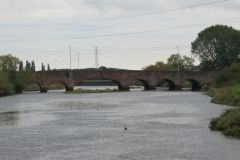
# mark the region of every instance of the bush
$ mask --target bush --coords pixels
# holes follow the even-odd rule
[[[10,95],[15,93],[14,89],[14,85],[10,82],[9,81],[8,74],[3,72],[0,72],[0,96],[5,96]]]
[[[236,63],[232,64],[229,68],[225,68],[225,69],[217,73],[216,77],[215,78],[215,86],[219,88],[220,87],[229,86],[237,84],[240,84],[240,63]]]
[[[212,119],[210,123],[210,129],[216,131],[222,131],[226,136],[230,136],[238,138],[240,138],[240,109],[231,109],[233,110],[228,110],[219,117],[217,118]]]
[[[208,93],[212,98],[212,102],[215,103],[220,104],[224,104],[234,106],[240,106],[240,85],[238,84],[239,85],[234,85],[229,87],[215,88],[210,89]]]

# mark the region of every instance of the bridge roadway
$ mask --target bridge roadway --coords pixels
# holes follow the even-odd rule
[[[143,83],[145,90],[155,90],[158,84],[163,81],[167,82],[170,90],[180,90],[183,83],[187,81],[191,82],[192,86],[192,90],[198,90],[205,84],[210,83],[213,79],[213,72],[184,71],[180,72],[174,71],[159,71],[155,72],[143,71],[119,70],[104,71],[102,70],[56,70],[52,71],[41,71],[35,73],[34,83],[38,84],[42,93],[48,92],[48,87],[50,83],[62,83],[65,87],[67,91],[72,91],[74,88],[74,86],[79,86],[86,80],[110,80],[114,82],[118,85],[119,90],[126,91],[130,90],[130,85],[135,81],[140,81]]]

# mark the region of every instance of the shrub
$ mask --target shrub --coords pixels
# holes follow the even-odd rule
[[[235,85],[228,87],[218,88],[214,88],[210,89],[208,93],[212,98],[212,102],[215,103],[220,104],[224,104],[234,106],[240,106],[240,85],[238,84],[239,85]]]
[[[210,129],[216,131],[222,131],[226,136],[230,136],[238,138],[240,138],[240,109],[231,109],[233,110],[228,110],[219,117],[217,118],[212,119],[210,123]]]
[[[0,72],[0,96],[5,96],[10,95],[15,93],[14,89],[14,85],[10,82],[9,81],[8,74],[3,72]]]

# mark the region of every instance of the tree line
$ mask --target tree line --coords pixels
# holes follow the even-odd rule
[[[18,58],[11,55],[4,55],[0,56],[0,96],[4,96],[13,94],[18,93],[22,93],[22,91],[26,88],[27,84],[31,83],[32,82],[34,78],[34,74],[36,70],[35,62],[33,61],[29,61],[27,60],[25,64]],[[50,65],[48,64],[47,70],[50,70]],[[42,68],[42,71],[45,71],[45,68]],[[42,66],[44,66],[43,63]]]
[[[156,62],[156,64],[148,66],[143,68],[145,70],[154,70],[152,71],[161,70],[190,70],[213,71],[219,71],[227,67],[229,67],[234,63],[240,63],[240,30],[235,29],[232,27],[224,25],[215,25],[205,29],[199,33],[197,37],[191,44],[191,52],[193,57],[199,60],[199,65],[194,65],[195,60],[191,57],[183,56],[183,57],[179,54],[173,54],[168,58],[167,63],[161,62]]]
[[[185,56],[181,56],[180,54],[173,54],[168,58],[167,63],[165,63],[161,61],[156,62],[154,65],[150,65],[143,68],[143,70],[150,71],[184,71],[182,70],[186,71],[199,70],[196,65],[195,67],[194,64],[195,60],[193,58]]]

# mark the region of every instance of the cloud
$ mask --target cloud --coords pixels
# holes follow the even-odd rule
[[[121,67],[133,69],[139,69],[155,61],[164,60],[171,54],[177,51],[174,49],[148,52],[138,55],[127,50],[125,54],[114,54],[114,49],[121,48],[136,48],[156,46],[166,46],[189,45],[194,39],[198,32],[212,24],[208,24],[192,27],[180,27],[194,24],[203,23],[211,21],[217,21],[223,19],[228,19],[240,16],[240,2],[236,0],[232,0],[225,3],[195,8],[152,15],[136,17],[131,16],[169,9],[196,4],[210,2],[206,0],[202,1],[192,0],[147,0],[70,0],[0,0],[0,49],[0,53],[11,53],[23,59],[35,59],[38,65],[42,62],[51,64],[52,68],[65,68],[69,65],[66,59],[68,59],[68,45],[72,45],[74,53],[80,50],[88,50],[82,56],[82,67],[90,67],[94,65],[93,48],[97,45],[101,48],[107,48],[113,49],[113,56],[104,56],[105,50],[101,51],[100,59],[103,65],[114,67]],[[131,36],[79,39],[75,37],[88,36],[122,33],[150,30],[165,29],[169,30],[153,33],[135,35]],[[189,47],[181,47],[182,53],[189,55],[190,51]],[[226,23],[234,26],[239,29],[239,22]],[[136,63],[127,62],[127,57],[131,57]],[[60,52],[50,52],[55,49]],[[118,19],[120,17],[127,17]]]

